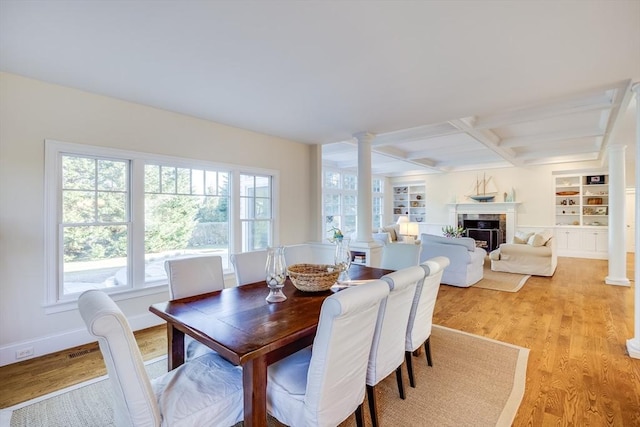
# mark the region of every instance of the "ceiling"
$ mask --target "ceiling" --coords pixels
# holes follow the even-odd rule
[[[373,134],[373,172],[391,176],[604,159],[607,144],[635,142],[635,122],[629,87],[640,78],[640,1],[421,1],[162,1],[27,1],[1,0],[0,5],[0,70],[306,143],[323,145],[324,163],[342,168],[357,167],[355,135],[364,132]]]

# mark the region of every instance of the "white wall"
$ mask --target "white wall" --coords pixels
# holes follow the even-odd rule
[[[15,349],[33,346],[37,356],[53,349],[51,345],[74,345],[84,328],[77,310],[46,315],[43,307],[45,284],[43,234],[45,214],[43,204],[44,139],[102,146],[271,169],[280,171],[280,244],[290,244],[308,241],[313,237],[309,202],[314,195],[309,174],[312,159],[310,146],[149,107],[0,72],[0,365],[15,362]],[[158,320],[148,312],[149,304],[168,299],[168,292],[119,303],[134,325],[142,327]]]
[[[587,170],[607,172],[600,167],[600,162],[583,162],[578,163],[520,168],[513,167],[487,170],[486,175],[492,177],[498,190],[495,201],[499,202],[503,201],[503,192],[509,193],[513,187],[516,194],[516,201],[521,202],[518,208],[517,217],[517,226],[550,227],[555,225],[554,216],[555,191],[553,171],[561,171],[581,173]],[[415,176],[408,178],[394,178],[390,181],[394,184],[424,182],[426,186],[427,214],[424,227],[428,228],[430,224],[434,224],[439,231],[441,224],[448,224],[449,207],[447,203],[467,203],[472,202],[466,196],[477,178],[482,178],[482,172],[471,171]]]

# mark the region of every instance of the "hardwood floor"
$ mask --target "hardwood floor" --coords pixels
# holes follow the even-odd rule
[[[607,261],[560,258],[556,274],[551,278],[531,277],[519,292],[511,293],[472,288],[441,287],[434,316],[434,323],[530,348],[525,395],[513,426],[587,425],[598,426],[640,426],[640,360],[630,358],[626,353],[626,340],[633,337],[633,300],[634,288],[604,285],[603,280],[607,273]],[[105,373],[104,364],[96,344],[90,344],[51,355],[0,368],[0,407],[6,407]],[[166,353],[166,335],[164,326],[138,332],[136,336],[145,358],[149,359]],[[630,255],[628,278],[633,279],[633,259]]]
[[[5,408],[30,399],[106,374],[106,369],[102,355],[96,342],[95,342],[15,364],[0,367],[0,408]],[[136,339],[145,360],[155,358],[167,354],[167,346],[166,327],[164,325],[135,332]]]

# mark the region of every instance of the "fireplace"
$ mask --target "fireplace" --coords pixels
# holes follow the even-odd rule
[[[514,238],[517,220],[517,208],[520,202],[491,202],[489,203],[453,203],[449,205],[449,224],[456,226],[461,226],[470,231],[468,235],[481,242],[486,242],[486,249],[489,251],[498,247],[500,243],[509,242]]]
[[[499,245],[505,241],[505,227],[506,219],[505,215],[497,214],[460,214],[458,223],[466,230],[466,236],[475,239],[477,246],[481,247],[489,252],[499,247]]]

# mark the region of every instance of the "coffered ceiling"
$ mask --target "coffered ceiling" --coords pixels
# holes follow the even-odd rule
[[[322,144],[325,164],[354,169],[357,163],[353,135],[363,132],[374,134],[373,172],[380,174],[399,175],[557,163],[580,160],[605,160],[606,146],[613,143],[633,144],[635,130],[628,87],[640,78],[640,2],[636,0],[539,2],[534,0],[490,1],[296,1],[292,0],[240,1],[87,1],[1,0],[0,5],[0,70],[309,144]]]
[[[524,167],[534,165],[583,161],[605,160],[606,143],[610,142],[613,130],[621,127],[622,120],[634,120],[624,116],[630,100],[630,81],[624,81],[616,84],[580,93],[490,115],[465,117],[428,125],[374,135],[372,144],[374,173],[390,175],[401,175],[417,173],[436,173],[465,170],[487,169],[514,166]],[[355,137],[344,141],[325,145],[322,150],[325,163],[334,167],[351,169],[357,167],[357,141]],[[633,158],[633,135],[630,131],[625,137],[631,143],[629,155]]]

